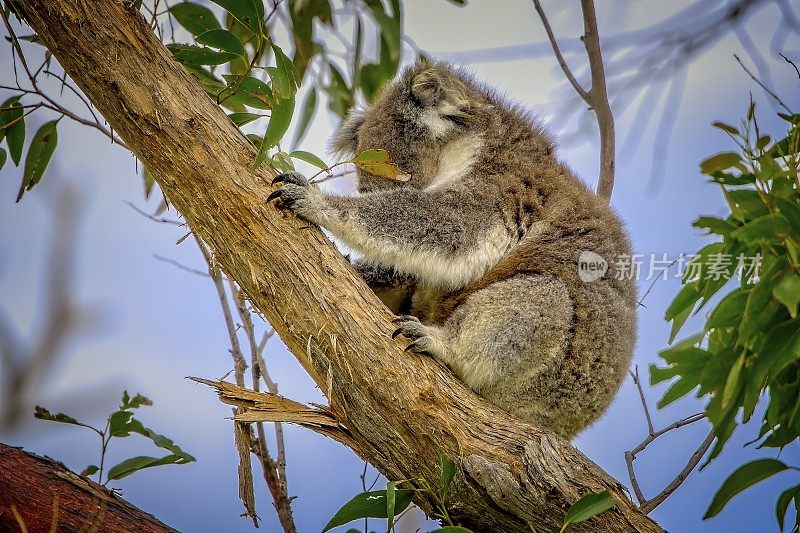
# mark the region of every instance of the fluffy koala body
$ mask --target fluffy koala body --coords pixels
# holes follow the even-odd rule
[[[449,367],[467,385],[494,404],[512,414],[570,438],[599,418],[610,404],[629,368],[635,340],[637,306],[634,281],[619,271],[617,258],[631,255],[629,241],[619,219],[610,208],[555,158],[552,141],[522,109],[507,103],[465,73],[440,62],[419,61],[386,87],[368,110],[350,115],[333,139],[333,149],[347,156],[369,149],[383,149],[410,179],[402,183],[359,171],[359,196],[347,197],[324,194],[296,174],[281,175],[282,187],[272,195],[301,217],[330,231],[336,238],[364,255],[355,268],[397,317],[398,332],[411,340],[409,348],[432,356]],[[607,260],[609,269],[600,279],[585,283],[578,276],[578,257],[588,250]]]

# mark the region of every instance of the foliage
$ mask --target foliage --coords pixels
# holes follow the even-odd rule
[[[36,406],[34,416],[40,419],[79,426],[92,430],[101,437],[101,452],[98,464],[90,464],[79,474],[86,477],[97,476],[96,481],[104,485],[113,480],[121,479],[143,469],[169,464],[184,464],[195,461],[194,457],[185,452],[170,439],[149,429],[133,416],[133,411],[143,406],[152,406],[152,401],[138,393],[132,397],[124,390],[119,409],[109,414],[103,431],[63,413],[54,414],[40,406]],[[149,439],[158,447],[167,450],[171,453],[161,457],[139,456],[128,458],[109,468],[103,481],[106,454],[111,438],[124,438],[136,433]]]
[[[739,151],[716,154],[701,163],[700,168],[722,191],[731,212],[725,217],[700,216],[693,224],[719,238],[701,249],[688,265],[681,290],[666,311],[666,319],[673,322],[670,343],[692,313],[698,313],[730,282],[731,289],[708,311],[704,329],[659,353],[666,367],[650,366],[651,384],[675,379],[658,404],[661,408],[695,390],[697,397],[708,397],[705,412],[713,426],[716,442],[705,465],[718,456],[739,424],[749,422],[759,405],[765,406],[759,434],[750,444],[781,450],[800,437],[800,280],[800,115],[779,115],[788,125],[788,134],[776,141],[760,131],[755,115],[755,106],[752,102],[740,128],[718,122],[713,125],[728,134],[739,147]],[[733,496],[758,481],[788,468],[777,460],[765,459],[743,465],[727,479],[715,496],[704,518],[715,516]],[[799,492],[796,486],[779,497],[778,515],[781,525],[787,505]],[[738,273],[738,283],[731,282]]]
[[[209,96],[228,112],[229,119],[239,128],[247,128],[247,136],[259,151],[254,167],[266,163],[283,172],[294,170],[294,160],[303,160],[324,169],[328,168],[319,157],[307,152],[286,150],[286,145],[296,146],[305,136],[321,99],[319,93],[326,94],[329,109],[342,118],[360,97],[370,102],[385,83],[396,75],[402,57],[403,13],[400,1],[364,0],[365,10],[346,2],[339,5],[331,0],[301,0],[265,8],[265,2],[250,0],[214,0],[210,7],[194,2],[175,3],[167,11],[156,16],[140,3],[144,15],[152,17],[154,28],[166,23],[179,29],[170,33],[167,46],[177,60],[191,72]],[[0,147],[0,169],[10,153],[13,164],[19,165],[24,147],[26,115],[43,106],[38,103],[27,104],[22,101],[37,96],[36,92],[20,90],[0,106],[0,141],[6,140],[8,151]],[[56,121],[47,122],[30,141],[18,200],[42,178],[57,143]],[[331,36],[348,48],[345,55],[330,49]],[[375,49],[373,57],[367,57],[364,44],[373,40],[370,31],[374,31]],[[379,161],[371,164],[393,176],[400,172]],[[16,44],[41,43],[35,35],[16,38]],[[144,173],[145,191],[150,196],[154,183],[150,173]],[[296,126],[292,143],[283,140],[294,121]],[[341,26],[354,28],[351,40],[342,35]],[[278,37],[289,35],[291,43],[278,43]],[[300,101],[301,85],[306,93]],[[45,52],[47,64],[50,60],[49,52]]]
[[[469,529],[454,524],[448,513],[445,503],[448,492],[457,472],[456,465],[446,456],[440,454],[438,487],[434,490],[423,478],[388,482],[386,490],[366,491],[358,494],[340,508],[323,529],[323,533],[356,520],[367,518],[386,518],[388,524],[387,531],[394,531],[396,520],[410,505],[415,493],[424,493],[433,504],[433,509],[429,518],[441,521],[445,525],[428,533],[472,533]],[[597,493],[588,493],[578,500],[567,511],[560,531],[564,532],[570,525],[585,521],[616,505],[608,490]],[[397,489],[399,484],[409,484],[409,489]],[[351,529],[347,533],[359,531]]]

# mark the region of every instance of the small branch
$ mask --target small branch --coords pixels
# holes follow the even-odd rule
[[[651,499],[641,504],[640,507],[645,513],[649,513],[657,507],[681,485],[698,464],[713,442],[715,437],[713,431],[711,431],[690,458],[686,465],[676,477],[661,492]]]
[[[615,168],[615,124],[608,97],[605,73],[593,0],[581,0],[581,5],[584,23],[584,34],[582,38],[588,56],[591,79],[591,86],[588,91],[580,85],[564,59],[551,27],[539,0],[533,0],[534,6],[541,20],[558,63],[570,83],[579,96],[586,102],[595,114],[599,130],[600,140],[600,164],[597,194],[609,201],[613,191]]]
[[[589,92],[584,89],[577,80],[565,60],[563,56],[552,29],[539,0],[533,0],[534,6],[542,22],[554,54],[561,69],[569,82],[580,97],[589,103]]]
[[[238,386],[244,387],[244,373],[247,367],[241,348],[227,295],[225,290],[223,276],[213,257],[200,238],[195,235],[195,240],[208,266],[208,272],[216,289],[231,345],[230,352],[233,360],[235,380]],[[258,517],[255,510],[255,499],[253,483],[252,465],[250,459],[250,451],[253,446],[251,435],[249,430],[243,423],[234,423],[234,435],[235,445],[239,458],[238,472],[239,486],[239,496],[244,505],[246,515],[252,519],[255,526],[258,527]],[[239,413],[239,409],[234,409],[234,420]]]
[[[743,63],[737,54],[733,54],[735,59],[741,67],[751,78],[755,82],[770,96],[785,110],[790,114],[795,114],[792,110],[786,106],[784,102],[769,88],[752,73]]]
[[[636,385],[640,398],[642,405],[648,428],[648,435],[654,435],[654,428],[649,410],[644,394],[639,377],[638,364],[634,371],[630,373],[634,383]]]
[[[669,432],[699,421],[705,418],[705,413],[697,413],[673,423],[657,431],[654,428],[648,405],[645,398],[638,371],[638,366],[630,374],[638,391],[648,427],[648,436],[634,448],[624,454],[627,470],[633,491],[640,508],[647,514],[659,505],[683,483],[702,458],[714,439],[713,430],[692,455],[687,464],[671,482],[660,492],[649,500],[644,496],[637,478],[633,464],[636,456],[647,448],[653,441]]]
[[[297,529],[293,517],[291,505],[291,499],[288,494],[288,482],[285,469],[285,451],[283,429],[280,421],[275,421],[276,445],[278,449],[278,461],[273,460],[267,447],[263,422],[256,422],[257,440],[252,443],[252,451],[259,459],[262,465],[265,481],[270,491],[277,514],[285,533],[295,533]],[[255,392],[259,392],[262,375],[271,393],[277,394],[277,385],[270,379],[262,354],[266,341],[259,345],[255,337],[255,330],[251,314],[248,309],[244,294],[233,281],[229,281],[229,286],[249,344],[253,388]]]

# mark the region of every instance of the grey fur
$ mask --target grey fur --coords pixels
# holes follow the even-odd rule
[[[355,267],[392,312],[408,314],[397,318],[398,332],[411,340],[410,349],[430,354],[453,370],[465,383],[489,401],[519,417],[571,437],[598,419],[610,404],[629,367],[635,340],[635,282],[619,270],[618,258],[630,255],[630,243],[619,219],[602,199],[597,198],[554,155],[554,145],[540,127],[520,108],[504,101],[466,74],[443,63],[420,61],[387,87],[368,110],[351,115],[333,139],[332,146],[339,154],[354,154],[366,149],[384,149],[410,179],[405,184],[359,172],[359,197],[326,196],[295,173],[278,178],[286,183],[273,194],[298,215],[329,230],[334,236],[364,255]],[[578,277],[578,258],[583,251],[597,253],[610,264],[603,278],[585,283]]]

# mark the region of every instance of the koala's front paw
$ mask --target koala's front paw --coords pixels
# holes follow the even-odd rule
[[[272,184],[283,183],[282,187],[268,195],[267,202],[279,198],[279,208],[288,208],[298,216],[315,224],[321,225],[324,212],[327,206],[322,194],[299,173],[294,172],[280,174],[273,179]]]
[[[391,335],[394,338],[401,334],[412,341],[403,351],[413,351],[417,353],[425,353],[441,360],[446,352],[446,344],[442,336],[440,329],[433,326],[427,326],[421,323],[418,318],[411,315],[399,315],[391,321],[399,326]]]

